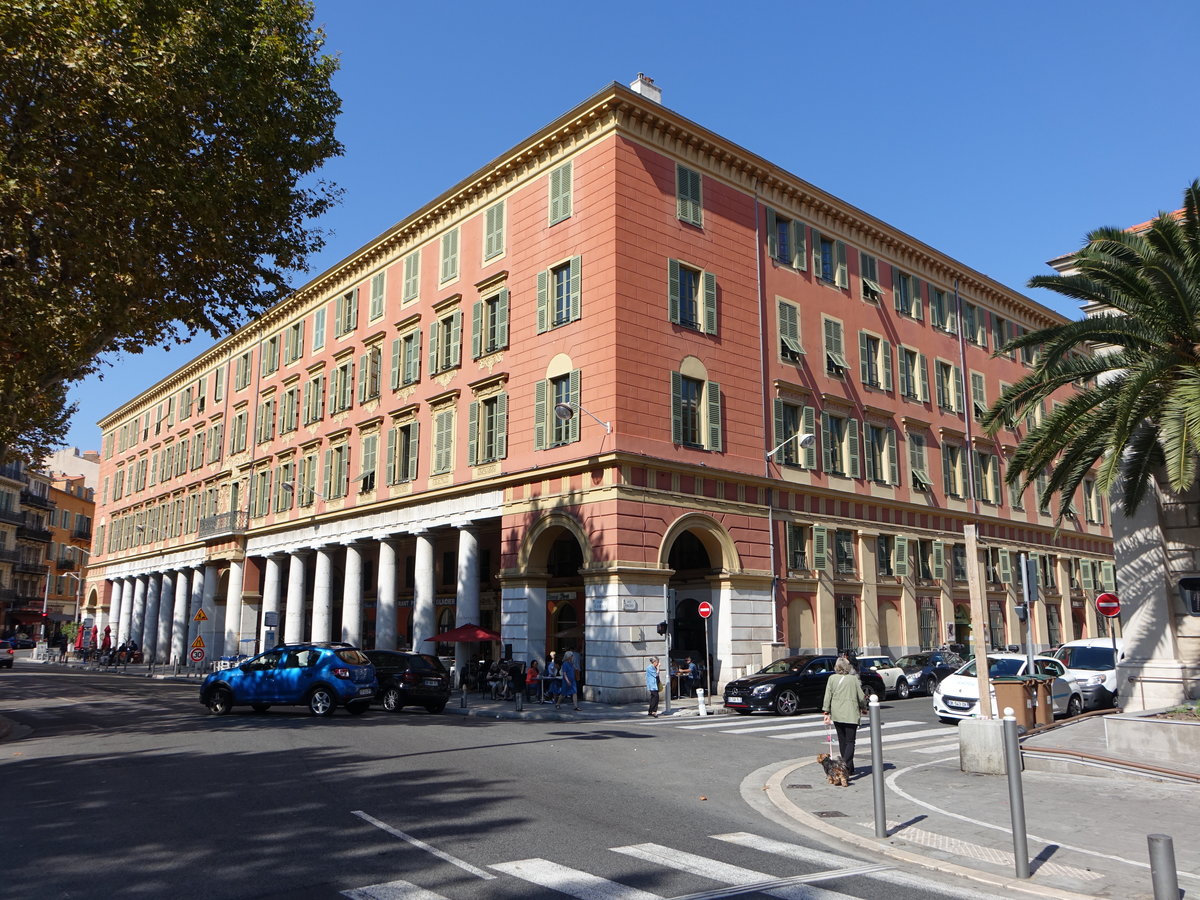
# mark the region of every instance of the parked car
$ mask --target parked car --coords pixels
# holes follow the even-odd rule
[[[10,641],[6,640],[0,640],[0,667],[5,667],[10,669],[14,668],[15,649]]]
[[[1076,679],[1082,693],[1085,709],[1109,708],[1117,704],[1117,683],[1116,666],[1123,654],[1123,640],[1117,637],[1115,656],[1112,637],[1082,639],[1070,641],[1055,650],[1051,655],[1062,662],[1070,675]]]
[[[903,670],[910,692],[922,693],[931,695],[939,682],[966,663],[958,654],[950,650],[934,650],[908,655],[897,660],[896,665]]]
[[[823,701],[826,683],[832,674],[837,656],[793,656],[774,661],[756,673],[729,683],[724,690],[724,706],[744,715],[757,710],[774,712],[779,715],[793,716],[802,708],[819,709]],[[860,670],[860,676],[865,694],[885,695],[883,679],[871,670]]]
[[[958,670],[941,681],[933,692],[933,705],[935,713],[943,723],[979,716],[979,688],[975,663],[973,659]],[[1082,694],[1074,679],[1068,674],[1062,662],[1051,657],[1039,656],[1034,658],[1034,674],[1053,676],[1051,695],[1053,715],[1072,717],[1081,714],[1083,706]],[[990,678],[1025,675],[1028,661],[1026,656],[1013,653],[990,653],[987,658]],[[993,686],[991,700],[993,716],[998,714]]]
[[[257,712],[265,712],[272,705],[306,705],[315,716],[330,716],[339,704],[356,716],[366,711],[376,693],[378,685],[373,665],[361,650],[347,643],[323,642],[280,645],[237,666],[213,672],[206,677],[200,688],[200,700],[216,715],[226,714],[236,705],[250,705]]]
[[[14,650],[33,649],[36,647],[36,642],[32,639],[22,636],[20,637],[14,637],[6,639],[12,646]]]
[[[375,700],[389,711],[396,711],[406,706],[422,706],[431,713],[441,713],[448,702],[452,688],[450,675],[441,659],[433,655],[404,651],[368,650],[363,653],[375,668],[378,684]]]
[[[885,690],[899,699],[907,699],[910,693],[910,687],[903,670],[889,656],[866,656],[857,658],[860,671],[870,670],[879,675],[883,682]]]

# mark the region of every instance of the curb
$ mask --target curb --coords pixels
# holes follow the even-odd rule
[[[816,765],[815,761],[795,762],[784,762],[767,780],[763,788],[773,807],[806,828],[819,832],[832,839],[855,846],[876,855],[881,854],[905,863],[982,883],[994,888],[1058,900],[1095,900],[1095,895],[1087,895],[1070,892],[1058,887],[1032,883],[1028,880],[1008,877],[946,861],[937,860],[900,848],[894,844],[895,837],[883,838],[868,837],[833,826],[826,820],[804,811],[787,796],[783,786],[784,781],[800,768]]]

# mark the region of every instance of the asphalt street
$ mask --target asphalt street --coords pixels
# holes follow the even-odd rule
[[[213,717],[198,703],[196,686],[151,679],[20,668],[0,678],[0,716],[16,725],[0,745],[0,770],[6,798],[0,824],[6,862],[0,897],[386,898],[396,900],[556,897],[623,900],[728,896],[884,900],[988,896],[964,882],[940,881],[805,833],[755,798],[770,772],[819,750],[825,731],[808,716],[786,721],[771,717],[653,720],[640,717],[570,723],[433,715],[420,710],[315,719],[303,709],[274,708],[261,715],[240,707],[227,717]],[[927,698],[895,705],[895,753],[912,753],[941,741]]]

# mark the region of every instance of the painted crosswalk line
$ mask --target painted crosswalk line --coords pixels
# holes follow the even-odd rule
[[[341,895],[352,900],[448,900],[443,895],[427,890],[403,880],[396,880],[347,891],[342,891]]]
[[[543,859],[535,858],[493,865],[490,869],[513,876],[536,885],[583,900],[663,900],[659,895],[624,885]]]

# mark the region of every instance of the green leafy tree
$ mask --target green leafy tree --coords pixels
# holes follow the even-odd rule
[[[1049,476],[1040,501],[1045,507],[1056,494],[1064,511],[1084,478],[1097,467],[1097,487],[1103,497],[1112,494],[1128,516],[1137,508],[1154,480],[1178,494],[1195,485],[1200,437],[1200,180],[1186,188],[1182,210],[1160,214],[1146,228],[1133,231],[1105,227],[1089,233],[1086,246],[1074,255],[1065,274],[1033,277],[1028,285],[1046,288],[1097,311],[1083,319],[1029,333],[1010,342],[1005,349],[1038,348],[1032,373],[1005,391],[983,421],[990,433],[1019,420],[1061,388],[1076,383],[1084,386],[1024,436],[1012,458],[1006,480],[1025,487],[1044,469]]]
[[[5,0],[0,6],[0,376],[0,449],[33,458],[62,441],[72,410],[64,408],[67,385],[99,370],[101,356],[179,343],[201,332],[220,336],[287,294],[288,280],[323,243],[323,232],[310,223],[336,202],[338,190],[315,176],[323,161],[343,151],[333,131],[341,103],[330,84],[338,62],[322,52],[323,34],[313,26],[309,0]]]

